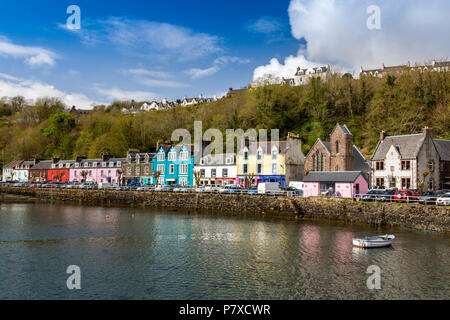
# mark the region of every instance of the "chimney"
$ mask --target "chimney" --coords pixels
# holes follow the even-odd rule
[[[363,67],[361,65],[360,69],[360,73],[363,73]]]
[[[380,140],[383,141],[386,137],[387,136],[386,131],[382,130],[384,131],[381,131],[380,136]]]
[[[155,97],[154,99],[153,97],[152,102],[156,102],[157,101]]]
[[[436,63],[436,61],[434,58],[432,61],[432,66],[434,67]]]
[[[33,161],[34,165],[38,164],[40,161],[40,159],[36,158],[34,158]]]
[[[60,160],[60,158],[52,158],[52,163],[55,164],[59,162]]]
[[[200,94],[199,97],[199,99],[202,99],[203,98],[203,94]]]
[[[108,153],[103,153],[102,156],[102,161],[104,162],[108,161],[111,157]]]
[[[385,68],[384,62],[382,65],[382,70],[386,69]]]
[[[84,156],[81,156],[77,155],[75,159],[76,162],[80,162],[88,157]]]
[[[422,133],[424,136],[426,138],[431,136],[431,129],[427,126],[422,129]]]
[[[162,101],[163,104],[167,104],[167,98],[163,98]]]

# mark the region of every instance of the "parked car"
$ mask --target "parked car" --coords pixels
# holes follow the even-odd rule
[[[380,198],[385,192],[385,190],[381,189],[371,189],[373,190],[369,190],[367,194],[363,194],[360,198],[364,201],[378,201]]]
[[[450,206],[450,193],[446,193],[442,195],[436,200],[436,205],[441,205]]]
[[[98,189],[109,190],[114,189],[114,186],[110,183],[99,183],[98,185]]]
[[[206,184],[205,189],[206,192],[219,193],[223,188],[217,185],[207,185]]]
[[[281,189],[284,191],[285,191],[288,196],[293,196],[298,197],[303,196],[303,190],[295,187],[290,186],[285,188]]]
[[[387,202],[393,202],[395,196],[396,190],[392,189],[388,189],[390,190],[386,190],[385,192],[378,196],[378,201]]]
[[[206,192],[205,186],[204,185],[200,185],[196,187],[195,188],[195,192],[201,193]]]
[[[443,191],[430,191],[426,192],[422,195],[418,197],[418,199],[419,203],[424,204],[435,204],[437,199],[438,198],[445,194]]]
[[[161,192],[172,192],[174,188],[173,186],[169,185],[158,185],[154,190],[154,191]]]
[[[413,201],[417,201],[418,199],[419,194],[418,191],[414,190],[397,190],[395,194],[394,199],[397,201],[402,201],[400,202],[407,201],[405,202]]]
[[[257,195],[258,193],[258,188],[257,186],[253,186],[248,190],[247,194],[248,192],[248,195]]]

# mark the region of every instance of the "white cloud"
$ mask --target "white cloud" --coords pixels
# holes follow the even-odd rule
[[[168,80],[167,79],[173,76],[169,73],[161,71],[155,71],[139,68],[137,69],[130,69],[121,71],[125,74],[133,76],[136,82],[146,86],[160,87],[179,88],[187,87],[190,85],[180,82]],[[163,78],[164,79],[160,79],[150,78],[147,76]]]
[[[96,88],[96,91],[107,99],[111,101],[118,100],[128,100],[143,101],[147,101],[154,97],[157,97],[157,94],[151,92],[139,91],[127,91],[117,88],[108,89]]]
[[[300,51],[297,58],[304,59],[322,64],[329,63],[350,71],[359,71],[360,65],[365,68],[380,67],[382,63],[389,65],[404,64],[408,61],[421,63],[433,59],[447,58],[450,51],[450,42],[446,40],[450,29],[450,20],[447,15],[450,10],[450,2],[445,0],[431,0],[427,1],[415,0],[360,0],[356,1],[340,0],[291,0],[288,11],[290,20],[292,35],[299,40],[307,40],[306,48]],[[366,12],[368,5],[378,5],[381,10],[381,30],[370,30],[366,27],[369,16]],[[276,73],[281,74],[286,67],[271,62],[271,70]],[[291,77],[295,72],[296,66],[292,66]]]
[[[254,70],[253,78],[254,80],[265,77],[267,75],[271,75],[277,78],[285,77],[286,78],[292,78],[297,68],[297,67],[306,68],[315,67],[320,65],[309,61],[300,53],[296,56],[290,56],[285,59],[284,64],[281,64],[278,59],[274,58],[271,59],[269,64],[265,65],[259,67]]]
[[[98,22],[105,28],[106,37],[111,43],[125,48],[131,52],[147,56],[156,56],[163,59],[175,59],[179,61],[187,61],[197,59],[205,56],[209,54],[220,52],[222,50],[219,43],[221,39],[215,35],[211,35],[204,33],[198,33],[186,28],[172,24],[141,20],[133,20],[118,18],[112,18]]]
[[[25,80],[5,74],[0,74],[0,96],[12,97],[17,96],[22,96],[29,100],[35,100],[44,97],[52,97],[57,98],[64,102],[68,106],[74,105],[78,108],[89,108],[96,104],[100,103],[93,101],[83,94],[79,93],[67,93],[58,89],[51,85],[44,83],[35,81]]]
[[[281,31],[282,27],[281,23],[279,22],[277,18],[271,17],[262,17],[258,19],[258,20],[250,22],[247,26],[247,28],[250,32],[255,33],[272,34]]]
[[[193,68],[185,71],[185,73],[191,77],[193,79],[198,79],[204,77],[209,76],[216,73],[222,69],[225,66],[229,64],[234,63],[245,64],[250,62],[250,60],[237,57],[227,56],[223,56],[216,58],[213,63],[213,66],[208,68],[203,69],[197,68]]]
[[[38,47],[26,46],[15,44],[5,37],[0,36],[0,54],[7,57],[20,58],[24,59],[25,63],[33,67],[37,67],[45,65],[53,66],[58,55],[52,51],[42,48]]]

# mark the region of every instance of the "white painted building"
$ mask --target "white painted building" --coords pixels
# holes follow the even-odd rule
[[[235,184],[236,179],[237,175],[236,158],[235,154],[220,154],[216,155],[207,155],[201,158],[199,163],[194,165],[194,172],[201,172],[201,185],[218,185],[222,186],[227,185],[231,185]],[[195,177],[194,180],[195,183]]]
[[[163,98],[161,102],[159,102],[154,98],[151,103],[145,102],[142,105],[140,110],[142,111],[161,110],[166,110],[177,106],[178,105],[174,102],[170,102],[165,98]]]
[[[448,188],[450,183],[450,174],[449,170],[450,158],[450,140],[431,139],[430,129],[426,127],[421,134],[416,134],[396,136],[387,136],[383,131],[380,136],[380,140],[377,145],[371,160],[372,164],[371,185],[387,188],[410,189],[418,189],[422,182],[424,186],[424,191]],[[429,172],[424,181],[424,172]]]
[[[34,161],[20,161],[13,167],[12,174],[12,181],[24,182],[28,182],[29,180],[29,169],[34,165]]]
[[[11,162],[7,164],[3,167],[2,174],[2,181],[4,182],[8,182],[15,181],[14,178],[14,169],[16,165],[23,161],[11,161]]]
[[[188,99],[185,95],[181,103],[182,106],[186,106],[193,105],[201,103],[206,103],[213,102],[218,100],[216,96],[215,96],[212,98],[207,98],[202,95],[204,94],[200,94],[199,97],[189,98]]]
[[[325,66],[309,68],[303,68],[303,69],[299,66],[293,78],[282,78],[281,84],[283,85],[288,84],[292,86],[298,86],[306,84],[310,81],[310,79],[314,77],[323,79],[324,80],[328,78],[331,74],[330,64]]]

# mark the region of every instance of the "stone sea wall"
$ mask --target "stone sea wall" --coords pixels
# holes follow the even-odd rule
[[[175,193],[155,192],[63,189],[46,189],[11,187],[0,186],[0,193],[12,195],[20,195],[43,200],[93,205],[124,205],[128,206],[212,211],[218,211],[231,214],[254,215],[295,219],[328,219],[351,223],[361,223],[380,226],[392,226],[447,233],[450,233],[450,207],[427,206],[416,204],[367,203],[348,200],[332,200],[312,198],[295,198],[252,195],[193,193]]]

